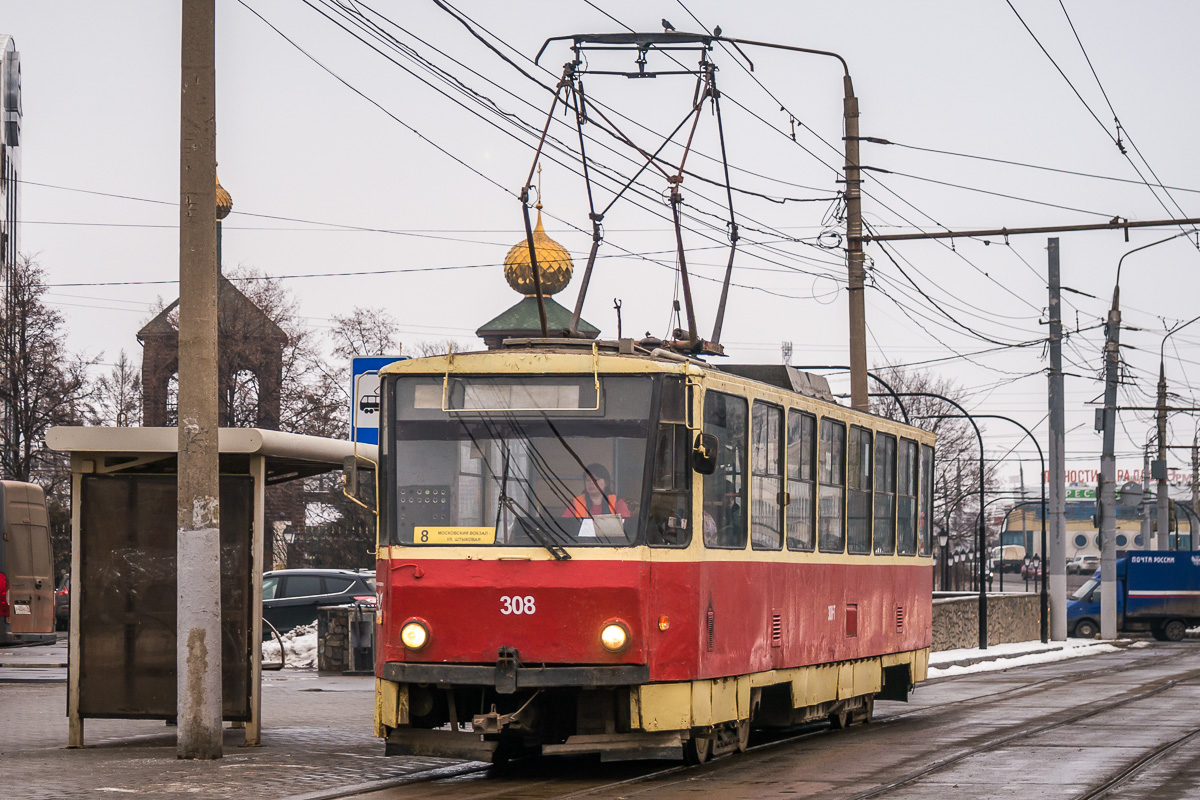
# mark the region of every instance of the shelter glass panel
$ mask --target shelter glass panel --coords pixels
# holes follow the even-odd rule
[[[80,504],[80,715],[86,717],[170,718],[176,716],[176,583],[177,478],[173,475],[131,476],[93,475],[83,477]],[[251,614],[262,612],[251,606],[251,527],[253,484],[249,476],[223,476],[220,481],[221,632],[223,718],[230,720],[249,720],[249,642]]]
[[[753,408],[751,462],[752,473],[751,502],[751,543],[753,549],[768,550],[778,550],[782,548],[783,527],[781,499],[783,495],[783,409],[757,401]]]
[[[845,535],[846,429],[844,423],[823,417],[820,426],[819,473],[820,494],[818,530],[819,548],[821,552],[845,552]]]
[[[811,551],[815,548],[816,478],[815,471],[816,419],[813,415],[791,410],[788,416],[787,470],[789,501],[786,508],[786,517],[788,550]]]

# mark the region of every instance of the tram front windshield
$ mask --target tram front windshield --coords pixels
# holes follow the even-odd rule
[[[594,376],[501,376],[402,376],[396,379],[394,449],[390,462],[392,481],[392,542],[413,545],[626,546],[639,542],[639,517],[653,416],[654,378],[650,376],[609,376],[598,379]]]

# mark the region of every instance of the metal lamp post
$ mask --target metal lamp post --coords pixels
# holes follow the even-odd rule
[[[946,528],[941,528],[938,536],[938,540],[941,553],[942,578],[941,583],[943,592],[948,589],[949,571],[948,551],[949,541],[949,536]]]
[[[1115,542],[1116,526],[1115,483],[1116,475],[1115,452],[1116,416],[1121,318],[1119,307],[1119,285],[1121,269],[1124,259],[1133,254],[1191,233],[1183,232],[1133,249],[1122,255],[1118,262],[1111,305],[1106,324],[1106,337],[1104,349],[1105,375],[1104,403],[1101,415],[1103,437],[1099,494],[1101,553],[1101,638],[1112,639],[1117,636],[1116,549]]]

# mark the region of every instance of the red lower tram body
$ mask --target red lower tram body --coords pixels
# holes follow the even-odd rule
[[[688,560],[689,553],[632,548],[563,560],[474,549],[428,557],[429,550],[395,547],[382,549],[377,571],[381,597],[377,650],[376,734],[387,738],[389,753],[496,758],[517,754],[597,752],[609,758],[697,756],[743,746],[750,726],[784,726],[826,717],[838,725],[869,717],[874,698],[905,699],[915,682],[924,679],[931,640],[931,566],[925,557],[809,559],[788,553],[777,562],[738,552],[728,561],[709,550],[704,560]],[[405,644],[400,633],[411,622],[425,630],[418,649]],[[602,633],[615,624],[625,631],[619,649],[602,640]]]

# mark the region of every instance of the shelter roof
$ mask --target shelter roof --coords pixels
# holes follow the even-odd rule
[[[222,471],[247,473],[251,456],[266,457],[267,483],[278,483],[341,469],[345,458],[355,454],[355,444],[350,441],[254,428],[219,428],[218,441]],[[94,461],[94,472],[132,471],[165,473],[174,472],[178,447],[178,427],[122,427],[54,426],[46,434],[46,445],[51,449]],[[375,462],[378,458],[376,446],[358,443],[357,454]]]

